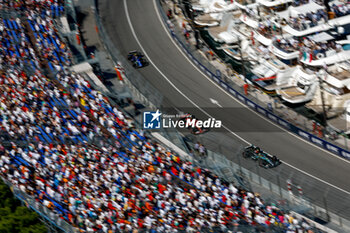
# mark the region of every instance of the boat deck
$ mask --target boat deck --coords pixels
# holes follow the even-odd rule
[[[350,78],[350,72],[347,70],[343,70],[343,71],[339,73],[340,72],[330,72],[330,74],[339,80],[345,80]]]
[[[217,2],[215,2],[213,6],[216,8],[220,9],[224,9],[224,7],[220,4]]]
[[[205,14],[197,16],[195,20],[198,21],[218,21],[218,20],[210,16],[210,14]]]
[[[218,20],[210,16],[210,14],[202,14],[204,15],[200,15],[195,18],[195,22],[204,23],[208,23],[219,22]]]
[[[225,52],[229,55],[233,57],[239,58],[240,61],[240,54],[239,52],[229,48],[225,48],[227,49],[223,49],[224,51]],[[244,52],[242,52],[242,56],[245,58],[249,57],[248,56],[248,54]]]
[[[304,93],[300,91],[299,91],[297,87],[289,87],[282,89],[279,91],[281,95],[283,95],[288,98],[293,98],[304,97],[305,95],[305,93]]]
[[[268,91],[274,91],[279,87],[275,84],[277,83],[274,83],[270,85],[267,85],[263,88],[266,89]]]
[[[253,0],[237,0],[238,3],[244,6],[255,3],[255,1]]]
[[[228,25],[224,26],[218,25],[220,26],[216,26],[208,28],[208,31],[210,35],[214,38],[218,38],[218,35],[223,32],[226,31],[227,31],[228,27]]]

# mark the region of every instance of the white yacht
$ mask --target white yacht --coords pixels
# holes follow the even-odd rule
[[[332,80],[339,88],[340,86],[339,82],[337,83],[331,74],[337,73],[337,76],[344,78],[344,74],[348,74],[348,71],[335,72],[338,63],[350,60],[350,41],[346,40],[336,41],[330,32],[323,32],[306,37],[304,43],[308,45],[300,50],[297,43],[293,46],[293,42],[288,42],[275,41],[270,48],[271,51],[283,61],[288,64],[298,61],[306,68],[300,66],[278,73],[276,79],[277,93],[286,101],[293,104],[307,102],[313,99],[316,101],[320,101],[320,96],[318,95],[314,96],[318,87],[318,81],[316,73],[321,67],[330,66],[329,71],[328,80]]]
[[[272,42],[269,47],[270,52],[277,57],[283,62],[288,65],[296,65],[298,62],[300,54],[296,42],[292,38],[290,39],[285,38],[281,39],[277,39]]]
[[[218,26],[226,13],[234,10],[238,8],[237,7],[236,5],[232,3],[228,3],[224,0],[200,0],[198,4],[194,5],[192,5],[192,8],[202,13],[195,17],[194,22],[196,24],[200,26],[204,26],[211,27]]]
[[[283,63],[278,59],[275,57],[269,57],[263,56],[259,61],[257,65],[251,70],[253,74],[251,81],[255,84],[267,91],[274,91],[277,87],[276,82],[277,74],[281,72],[284,70],[288,69],[288,66]]]
[[[297,7],[290,7],[287,12],[278,13],[280,20],[284,23],[283,30],[284,32],[296,37],[301,37],[320,32],[329,30],[345,25],[350,24],[350,15],[344,15],[339,17],[331,18],[328,17],[329,13],[326,11],[325,7],[317,4],[317,3],[310,1],[308,4]],[[304,16],[309,13],[309,16],[314,15],[319,10],[319,17],[317,21],[313,22],[308,19],[302,21],[299,16],[303,15]]]
[[[287,6],[290,6],[293,1],[294,0],[257,0],[257,4],[258,3],[262,6],[269,9],[277,10],[281,8],[284,9],[289,7]]]
[[[250,41],[244,38],[245,39],[241,40],[237,39],[238,44],[234,45],[225,45],[220,48],[221,49],[228,55],[238,61],[241,61],[243,57],[243,59],[250,62],[251,64],[256,65],[257,63],[258,58],[258,54],[256,50],[251,46],[250,45]]]
[[[279,96],[285,101],[294,104],[304,103],[309,101],[313,99],[315,93],[318,86],[318,80],[316,75],[313,71],[305,69],[298,65],[299,66],[294,67],[281,71],[277,75],[276,80],[276,84],[277,88],[276,91]]]
[[[344,62],[328,67],[326,72],[319,72],[318,77],[323,80],[322,89],[319,85],[317,88],[314,99],[309,103],[306,106],[314,110],[315,112],[322,113],[322,100],[321,91],[323,91],[323,97],[326,108],[327,113],[327,117],[334,117],[339,115],[344,112],[344,108],[350,100],[350,62]]]
[[[248,6],[241,7],[238,5],[242,10],[243,12],[241,18],[242,21],[251,27],[257,29],[261,20],[269,19],[272,20],[277,16],[271,13],[274,12],[281,12],[286,11],[291,4],[293,0],[280,0],[276,1],[262,0],[256,0],[256,4],[252,4]]]
[[[295,64],[299,61],[306,66],[318,67],[326,65],[330,65],[341,62],[346,61],[350,59],[350,42],[348,33],[350,33],[350,24],[343,27],[339,27],[335,30],[331,30],[317,33],[299,39],[291,36],[279,39],[275,39],[269,47],[270,51],[284,62],[291,65]],[[304,47],[300,47],[300,42],[304,43]]]
[[[243,38],[241,33],[234,29],[240,21],[234,16],[238,13],[236,12],[225,13],[220,23],[221,24],[217,26],[209,27],[207,30],[211,38],[215,41],[221,43],[231,44],[236,43],[238,42],[237,37],[239,37]],[[234,33],[233,35],[231,34]]]
[[[279,33],[278,28],[268,23],[260,22],[257,26],[257,28],[252,27],[249,23],[242,21],[242,17],[240,17],[241,22],[237,22],[237,17],[231,17],[230,23],[224,23],[224,19],[220,26],[208,28],[209,35],[217,42],[223,43],[225,44],[217,49],[222,49],[224,52],[235,60],[239,62],[243,59],[249,63],[253,67],[252,71],[253,75],[251,78],[254,83],[268,91],[274,91],[275,87],[275,77],[279,70],[280,69],[286,69],[288,66],[279,61],[275,56],[271,56],[268,46],[272,43],[272,38],[277,33]],[[244,7],[244,9],[250,9],[251,5]],[[271,74],[269,77],[265,74]]]
[[[325,65],[330,65],[350,60],[350,40],[343,40],[337,41],[331,33],[327,32],[322,32],[309,37],[312,42],[320,48],[311,50],[312,54],[307,54],[307,52],[303,52],[303,56],[300,60],[300,62],[308,66],[319,67]],[[321,47],[324,45],[324,48]]]
[[[203,14],[199,14],[201,15],[195,17],[194,22],[196,25],[201,26],[212,27],[220,25],[220,22],[223,16],[223,13],[207,13]]]
[[[194,10],[206,13],[217,13],[221,12],[228,11],[232,10],[236,8],[236,6],[234,3],[230,3],[224,0],[200,0],[193,3],[192,2],[192,7]]]
[[[243,33],[242,31],[246,32],[245,35],[251,39],[253,43],[258,42],[263,45],[269,47],[272,43],[274,38],[278,38],[282,37],[282,30],[277,15],[273,14],[274,10],[278,12],[283,11],[289,7],[292,1],[288,0],[273,1],[261,0],[257,0],[257,3],[242,8],[242,13],[240,19],[247,27],[239,30]]]

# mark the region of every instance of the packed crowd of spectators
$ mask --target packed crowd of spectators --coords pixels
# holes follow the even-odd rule
[[[302,46],[302,45],[300,41],[293,38],[286,39],[282,38],[282,39],[275,38],[273,44],[274,42],[274,45],[283,50],[286,52],[292,52],[297,51],[300,47],[298,46]]]
[[[71,55],[65,44],[66,43],[62,43],[57,33],[57,32],[53,26],[53,20],[49,15],[38,12],[38,10],[30,10],[28,13],[28,22],[35,37],[36,41],[36,47],[39,51],[41,56],[49,62],[51,68],[58,66],[69,66],[72,64],[70,59]]]
[[[242,9],[243,14],[247,16],[258,20],[260,19],[261,21],[261,17],[266,18],[264,21],[270,19],[271,15],[271,13],[276,12],[280,12],[288,9],[285,8],[291,5],[289,4],[285,4],[279,1],[277,2],[280,4],[276,4],[276,6],[270,8],[266,6],[262,5],[257,6],[254,10],[254,8],[246,8]],[[291,3],[292,6],[295,7],[301,6],[307,4],[312,1],[313,2],[315,2],[320,5],[324,3],[323,2],[319,0],[293,0]]]
[[[328,15],[325,9],[319,9],[315,12],[311,11],[304,14],[300,14],[296,17],[290,17],[288,23],[291,27],[297,30],[303,30],[316,26],[325,22],[328,20]]]
[[[305,30],[309,28],[313,27],[326,22],[329,20],[329,15],[326,8],[324,9],[319,9],[315,11],[311,11],[303,14],[299,14],[298,16],[294,17],[290,17],[287,21],[288,24],[293,28],[297,30]],[[350,4],[346,3],[337,4],[333,2],[330,2],[329,5],[331,17],[330,19],[334,18],[335,17],[340,17],[345,16],[350,14]],[[319,5],[323,5],[323,3],[318,3]]]
[[[280,48],[287,52],[292,52],[299,51],[300,53],[300,59],[306,60],[304,59],[316,60],[327,56],[330,52],[332,53],[336,53],[342,51],[343,49],[341,45],[336,43],[332,40],[323,42],[316,42],[309,38],[305,37],[304,38],[296,39],[292,38],[288,39],[275,39],[274,42],[275,45]]]
[[[345,16],[349,14],[350,14],[350,5],[348,3],[344,3],[340,4],[330,3],[330,7],[332,12],[334,12],[336,17],[340,17]]]
[[[305,30],[323,23],[328,22],[329,16],[326,8],[323,9],[319,9],[315,10],[309,9],[311,10],[305,13],[301,13],[296,16],[295,17],[291,16],[287,19],[283,19],[281,23],[282,25],[287,24],[293,28],[297,30]],[[259,8],[255,9],[246,8],[242,10],[244,16],[244,20],[249,17],[255,20],[259,20],[259,30],[264,31],[264,28],[267,32],[270,28],[272,32],[272,30],[274,25],[270,23],[271,19],[271,12],[266,13]],[[329,5],[330,13],[334,13],[332,17],[341,17],[350,14],[350,5],[347,3],[338,3],[330,2]],[[297,7],[306,4],[310,2],[309,0],[303,0],[301,1],[293,1],[292,6]],[[319,1],[313,1],[320,5],[320,6],[325,4]]]
[[[57,17],[61,16],[63,11],[64,11],[64,6],[65,0],[12,0],[1,0],[0,5],[0,10],[4,10],[9,11],[15,10],[18,12],[26,14],[29,10],[35,10],[43,14],[53,17]]]
[[[301,47],[301,52],[305,60],[305,54],[311,54],[313,61],[314,60],[325,57],[327,56],[328,52],[333,51],[331,52],[336,53],[342,51],[342,47],[340,44],[336,44],[334,41],[316,42],[309,39],[304,39],[303,47]]]
[[[266,20],[259,22],[257,31],[262,35],[267,38],[271,38],[270,39],[277,35],[280,35],[281,33],[281,29],[276,26],[277,22],[276,22],[277,20],[266,19]]]
[[[152,229],[153,232],[175,232],[183,230],[189,232],[197,232],[204,228],[215,228],[224,230],[228,227],[246,225],[250,225],[263,228],[271,226],[278,227],[289,232],[310,230],[310,226],[305,221],[300,220],[272,205],[267,205],[258,194],[246,191],[222,180],[209,171],[193,165],[155,142],[134,128],[133,120],[126,116],[101,93],[94,90],[82,75],[73,73],[66,68],[72,64],[71,53],[68,46],[61,40],[54,23],[54,17],[63,12],[62,1],[53,0],[45,1],[2,1],[1,6],[25,13],[21,18],[11,19],[2,19],[0,41],[1,76],[0,81],[0,134],[6,134],[13,142],[9,145],[0,145],[0,172],[1,176],[57,214],[82,232],[115,232],[119,230]],[[107,142],[100,145],[90,143],[97,136]],[[207,150],[198,143],[198,152],[204,156]],[[15,144],[19,141],[27,142],[23,145]],[[47,72],[41,68],[50,67]]]
[[[292,2],[292,6],[296,7],[299,6],[306,4],[310,2],[310,0],[295,0]]]

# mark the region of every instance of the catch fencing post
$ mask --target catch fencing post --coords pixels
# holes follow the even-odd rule
[[[299,196],[301,199],[301,203],[304,203],[305,205],[305,201],[303,197],[303,191],[301,186],[299,184],[297,187]]]
[[[259,179],[259,184],[262,185],[262,182],[260,173],[260,169],[258,163],[255,163],[257,168],[257,172]]]
[[[328,210],[327,199],[325,194],[323,197],[324,205],[324,206],[326,213],[327,221],[329,222],[330,219]]]
[[[346,134],[340,136],[343,136],[344,140],[345,147],[348,151],[348,147],[347,136]]]
[[[236,153],[238,156],[237,155],[238,159],[239,169],[241,174],[242,174],[242,170],[241,161],[240,154],[242,153]]]
[[[250,180],[251,181],[253,181],[252,172],[249,170],[248,169]]]
[[[297,187],[299,195],[300,196],[304,195],[303,194],[303,191],[301,187],[301,186],[298,185]]]
[[[292,184],[290,179],[287,180],[287,185],[288,193],[292,196],[293,195],[292,190]]]
[[[281,176],[277,175],[277,183],[279,188],[279,192],[282,199],[283,197],[283,195],[280,181],[280,177]]]

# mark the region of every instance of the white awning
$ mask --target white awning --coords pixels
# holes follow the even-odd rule
[[[309,2],[309,3],[296,7],[291,7],[292,14],[294,12],[298,14],[305,14],[309,12],[315,12],[320,9],[324,9],[325,7],[316,3],[312,1]]]
[[[291,6],[286,10],[282,12],[276,12],[276,14],[280,16],[282,18],[287,19],[291,16],[292,17],[296,17],[300,14],[305,14],[309,12],[315,12],[320,9],[324,9],[325,7],[318,4],[312,1],[309,2],[309,3],[296,7]]]
[[[290,3],[288,2],[292,2],[292,0],[271,0],[273,1],[269,0],[259,0],[255,1],[266,7],[272,7],[280,5]]]
[[[348,39],[346,40],[342,40],[336,41],[337,44],[341,44],[342,45],[346,44],[350,44],[350,40]]]
[[[335,39],[334,37],[329,34],[325,32],[320,32],[322,33],[318,33],[308,37],[310,39],[316,42],[324,42],[330,40]]]

